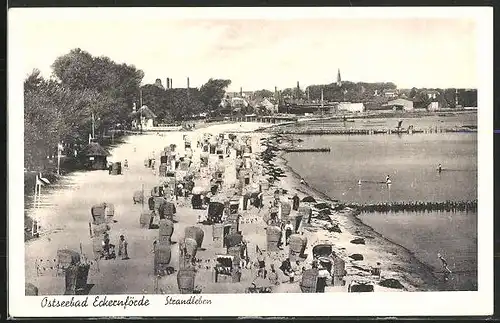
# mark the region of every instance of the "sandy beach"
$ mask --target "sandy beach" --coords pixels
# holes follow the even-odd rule
[[[178,294],[176,275],[172,274],[159,278],[153,274],[153,243],[158,237],[158,230],[140,228],[139,221],[142,205],[133,203],[132,195],[143,187],[147,195],[159,182],[158,171],[144,166],[144,159],[153,154],[158,161],[163,147],[174,144],[183,149],[183,135],[187,135],[193,143],[193,168],[198,169],[200,149],[194,144],[205,133],[217,134],[222,132],[243,133],[252,137],[252,163],[259,165],[256,155],[267,147],[261,145],[261,138],[270,137],[269,133],[251,132],[270,124],[250,123],[210,125],[190,132],[176,132],[131,136],[122,144],[111,151],[110,161],[128,161],[128,167],[120,176],[110,176],[107,171],[78,172],[66,176],[71,188],[61,190],[55,190],[44,198],[52,206],[30,211],[31,215],[40,221],[42,234],[40,238],[25,242],[25,261],[26,283],[31,283],[38,287],[40,295],[61,295],[65,289],[64,275],[58,274],[55,268],[58,249],[69,249],[81,252],[91,263],[88,281],[90,294]],[[346,292],[350,281],[362,281],[373,285],[375,291],[399,291],[432,290],[432,281],[436,279],[431,276],[428,269],[403,248],[390,242],[359,221],[354,215],[354,210],[344,208],[331,213],[329,222],[313,218],[310,225],[302,230],[308,241],[303,262],[305,267],[312,262],[312,246],[326,241],[332,244],[334,252],[345,261],[347,274],[345,286],[327,286],[324,292]],[[194,225],[204,229],[203,247],[196,253],[199,260],[195,284],[204,294],[227,293],[244,293],[255,279],[258,270],[252,266],[243,269],[240,283],[214,282],[214,268],[216,256],[227,252],[218,241],[212,241],[212,226],[199,224],[198,219],[206,214],[207,210],[193,210],[189,198],[179,198],[172,241],[177,242],[183,238],[185,228]],[[278,156],[273,163],[284,169],[286,175],[264,192],[263,210],[251,206],[245,211],[240,208],[241,219],[240,229],[248,245],[248,254],[252,264],[256,259],[256,248],[265,249],[266,244],[265,223],[262,217],[268,212],[268,206],[276,189],[283,189],[288,192],[280,199],[287,200],[297,193],[300,198],[307,196],[336,205],[320,192],[300,182],[300,178],[287,167],[285,161]],[[128,245],[129,260],[116,259],[95,261],[89,231],[90,209],[92,205],[104,202],[111,203],[115,206],[115,223],[111,223],[110,241],[117,246],[120,234],[125,235]],[[223,193],[231,189],[236,182],[235,169],[235,150],[224,161],[226,169]],[[279,284],[273,287],[273,292],[300,292],[298,276],[293,284],[278,270]],[[277,269],[288,254],[288,247],[279,252],[266,252],[266,266],[273,264]],[[397,279],[402,285],[402,289],[388,288],[377,285],[380,281],[389,278]],[[171,266],[178,269],[179,255],[178,244],[173,244]],[[208,175],[201,173],[194,179],[197,186],[206,185]],[[379,263],[381,278],[371,274],[371,268]],[[335,223],[342,232],[330,232],[324,228]],[[258,182],[265,177],[257,169],[252,182]],[[364,259],[355,261],[350,258],[351,254],[361,254]],[[363,238],[364,244],[351,244],[354,238]],[[213,165],[218,156],[210,155],[209,165]]]

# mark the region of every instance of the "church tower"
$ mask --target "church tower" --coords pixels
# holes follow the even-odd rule
[[[342,82],[341,78],[340,69],[338,69],[337,80],[337,84],[340,88],[342,86]]]

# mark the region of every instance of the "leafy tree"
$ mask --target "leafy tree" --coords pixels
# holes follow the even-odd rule
[[[219,106],[221,101],[224,97],[226,88],[231,84],[231,80],[219,79],[214,79],[210,78],[207,83],[201,86],[200,91],[200,101],[204,104],[207,109],[212,110],[217,110]]]
[[[413,87],[410,92],[409,96],[410,98],[414,98],[417,94],[417,88]]]
[[[106,57],[95,57],[80,49],[75,49],[56,59],[52,66],[56,81],[49,81],[42,78],[39,70],[34,70],[26,79],[24,83],[25,117],[25,165],[29,168],[42,168],[47,156],[55,155],[57,145],[60,141],[70,145],[85,144],[91,130],[92,114],[95,115],[96,135],[103,135],[105,131],[118,123],[125,123],[131,110],[132,103],[137,101],[139,90],[139,85],[144,75],[143,72],[130,65],[116,63]]]
[[[117,64],[107,57],[93,57],[87,52],[78,48],[72,50],[67,54],[56,59],[52,66],[54,74],[62,85],[71,89],[88,90],[94,90],[101,94],[101,102],[94,106],[94,111],[102,121],[102,126],[109,127],[113,124],[127,122],[128,118],[133,103],[138,101],[139,89],[144,73],[131,65],[121,64]]]
[[[24,103],[25,141],[25,165],[30,168],[42,168],[45,157],[55,154],[58,142],[76,143],[87,137],[91,129],[91,109],[102,101],[101,97],[96,91],[90,90],[69,89],[55,82],[40,79],[37,87],[28,86],[25,90]],[[28,76],[28,80],[37,79]]]
[[[283,90],[282,89],[281,96],[284,98],[292,98],[294,97],[295,89],[293,88],[287,88]]]
[[[33,69],[32,73],[28,75],[28,76],[24,82],[24,90],[27,91],[32,91],[38,88],[44,81],[43,77],[41,75],[41,71],[37,69]]]
[[[142,93],[142,100],[143,104],[149,107],[157,116],[161,120],[165,119],[166,115],[168,111],[167,100],[167,96],[165,91],[155,85],[151,84],[148,84],[141,87]]]
[[[255,92],[254,94],[256,98],[261,99],[268,98],[272,98],[274,96],[274,92],[264,89],[256,91]]]

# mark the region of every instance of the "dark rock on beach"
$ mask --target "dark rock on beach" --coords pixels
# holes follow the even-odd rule
[[[397,279],[389,278],[391,279],[385,279],[383,280],[378,284],[384,287],[396,289],[404,289],[404,287]]]
[[[356,261],[359,261],[364,260],[364,259],[363,255],[359,254],[351,254],[353,255],[348,256],[352,259]]]
[[[350,243],[355,244],[363,244],[364,246],[365,242],[365,239],[361,238],[357,238],[352,240],[351,239]]]

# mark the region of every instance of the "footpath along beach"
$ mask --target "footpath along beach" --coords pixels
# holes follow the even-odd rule
[[[158,170],[145,167],[144,160],[154,152],[155,160],[159,161],[162,148],[174,143],[181,151],[184,147],[184,134],[192,143],[193,163],[192,168],[199,169],[201,148],[195,144],[206,132],[215,135],[226,132],[250,136],[252,149],[251,158],[254,176],[252,182],[257,183],[270,177],[263,171],[265,165],[283,169],[284,173],[263,192],[263,206],[261,210],[250,205],[246,211],[240,206],[240,229],[247,244],[248,255],[251,264],[242,269],[240,282],[223,281],[215,282],[213,269],[217,255],[227,254],[219,242],[212,239],[212,226],[197,223],[207,214],[207,210],[196,210],[191,207],[191,197],[180,197],[177,201],[170,265],[177,271],[179,267],[179,248],[177,243],[183,239],[185,228],[192,226],[201,227],[204,233],[203,243],[196,255],[198,261],[195,281],[196,289],[205,294],[218,293],[244,293],[253,282],[260,286],[269,283],[256,279],[257,269],[253,265],[259,257],[256,250],[266,250],[266,224],[263,219],[269,214],[269,204],[275,197],[276,189],[286,191],[279,198],[287,202],[296,192],[301,199],[307,196],[313,197],[317,203],[309,203],[313,210],[313,216],[310,223],[300,228],[307,240],[306,257],[300,265],[309,268],[312,261],[312,248],[319,243],[331,243],[335,254],[345,261],[345,286],[326,286],[325,292],[347,292],[350,282],[364,282],[374,286],[374,291],[413,291],[434,290],[436,285],[431,269],[419,262],[405,249],[385,239],[355,217],[356,210],[344,207],[303,183],[280,156],[280,152],[273,154],[264,143],[276,140],[271,133],[253,132],[269,124],[251,123],[211,125],[189,132],[178,132],[129,136],[125,143],[112,150],[110,160],[123,162],[127,158],[129,168],[124,168],[123,175],[112,176],[106,171],[78,172],[67,176],[70,188],[54,191],[46,198],[50,207],[30,210],[30,215],[41,222],[41,237],[25,243],[25,281],[36,286],[40,295],[59,295],[65,292],[65,275],[56,272],[57,250],[66,249],[77,251],[88,260],[90,266],[87,294],[179,294],[176,273],[159,278],[153,274],[153,242],[158,239],[158,230],[143,228],[138,224],[141,212],[147,212],[147,201],[144,206],[133,203],[133,194],[143,187],[147,198],[151,189],[159,184]],[[115,210],[114,223],[110,223],[109,240],[117,246],[120,235],[124,235],[128,243],[128,259],[95,260],[89,228],[91,206],[104,202],[113,204]],[[234,149],[229,157],[224,159],[224,185],[220,194],[229,195],[237,182],[235,165],[236,159]],[[296,276],[293,283],[278,269],[279,284],[272,286],[272,292],[300,292],[300,275]],[[289,254],[286,245],[280,252],[264,252],[266,267],[269,272],[271,263],[277,270]],[[206,186],[209,182],[210,172],[206,169],[195,176],[195,186]],[[331,205],[329,212],[319,215],[314,205],[324,201]],[[379,283],[389,279],[397,280],[401,285],[397,288],[382,287]],[[217,155],[210,155],[209,166],[217,163]],[[372,267],[379,267],[381,272],[380,278],[372,272]]]

